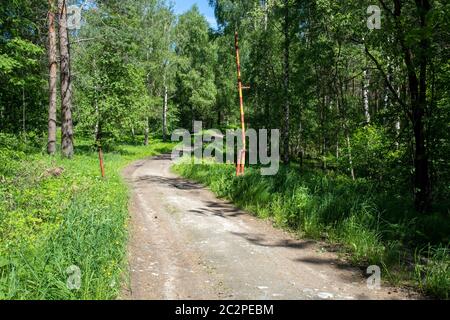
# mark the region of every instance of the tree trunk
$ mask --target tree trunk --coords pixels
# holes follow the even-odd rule
[[[416,143],[416,152],[415,157],[416,165],[416,190],[415,205],[417,210],[421,212],[425,212],[429,210],[431,206],[431,183],[429,173],[429,163],[428,152],[426,144],[426,134],[424,117],[427,104],[427,76],[429,41],[425,36],[421,36],[423,37],[420,42],[420,55],[419,88],[418,100],[413,112],[413,120]],[[422,29],[426,30],[427,24],[426,17],[431,7],[427,0],[415,0],[420,14],[420,21]]]
[[[168,102],[168,96],[169,92],[168,81],[169,74],[170,60],[166,59],[163,66],[163,90],[164,94],[163,101],[162,127],[163,141],[165,142],[167,138],[167,124]],[[170,47],[171,43],[170,20],[167,25],[166,24],[164,28],[166,36],[165,42],[166,49]]]
[[[340,117],[342,122],[342,126],[347,144],[347,153],[349,164],[349,169],[352,179],[356,181],[356,177],[353,164],[352,147],[351,145],[350,132],[347,121],[347,112],[345,108],[346,104],[345,102],[345,98],[343,90],[343,86],[342,82],[338,80],[337,87],[337,92],[338,96],[337,103],[337,112]]]
[[[302,123],[303,119],[302,115],[302,111],[300,108],[299,121],[299,141],[300,155],[299,153],[300,161],[300,167],[303,167],[304,156],[303,139],[303,127]]]
[[[99,133],[99,117],[100,119],[99,112],[99,111],[97,99],[96,97],[94,101],[95,105],[95,109],[96,121],[94,131],[94,138],[96,141]]]
[[[145,137],[144,145],[147,146],[149,145],[149,119],[147,116],[146,120]]]
[[[417,211],[424,212],[429,209],[431,200],[431,186],[429,176],[429,164],[427,151],[425,143],[425,128],[423,119],[424,109],[419,97],[419,101],[413,101],[413,128],[415,140],[415,155],[414,159],[415,171],[415,204]]]
[[[168,88],[166,84],[166,80],[164,78],[164,94],[163,113],[163,124],[162,128],[163,134],[163,139],[164,143],[166,141],[167,131],[167,121],[168,103]]]
[[[336,129],[335,135],[336,139],[336,148],[335,153],[337,161],[340,157],[340,127],[339,125]],[[337,97],[336,106],[336,114],[338,118],[339,116],[340,111],[339,108],[339,96]],[[339,94],[338,92],[337,94]]]
[[[352,153],[350,137],[348,128],[344,128],[347,142],[348,153],[349,163],[349,167],[352,179],[355,180],[356,180],[356,178],[353,165]]]
[[[370,111],[369,90],[370,81],[369,79],[367,70],[364,70],[364,77],[363,81],[364,81],[363,89],[364,109],[364,113],[366,124],[370,124],[371,120]]]
[[[263,0],[262,6],[263,4],[264,20],[264,31],[267,31],[268,25],[268,1],[270,0]]]
[[[339,159],[340,157],[340,147],[339,138],[339,134],[337,131],[336,136],[336,159]]]
[[[284,18],[284,96],[285,100],[284,102],[283,137],[283,159],[285,163],[289,163],[290,159],[289,149],[290,129],[290,94],[289,90],[290,84],[290,40],[289,29],[290,25],[289,8],[289,0],[284,0],[284,9],[285,13]]]
[[[396,138],[396,143],[395,141],[396,148],[398,151],[400,147],[399,140],[400,142],[400,137],[401,123],[400,118],[398,118],[395,124]]]
[[[399,150],[400,146],[400,139],[401,123],[401,119],[399,115],[397,115],[397,119],[395,123],[396,140],[395,145],[397,150]],[[401,88],[399,85],[396,91],[398,97],[402,98]],[[389,106],[389,97],[386,105]],[[387,110],[387,107],[386,108]]]
[[[49,0],[48,19],[48,48],[49,70],[49,97],[48,120],[48,140],[47,151],[49,155],[54,155],[56,152],[56,137],[57,125],[56,121],[57,103],[57,39],[55,27],[55,11],[54,0]]]
[[[59,20],[59,34],[61,74],[61,101],[62,123],[62,152],[63,156],[70,158],[72,157],[74,152],[73,141],[72,103],[72,90],[71,83],[70,60],[70,53],[67,23],[67,6],[65,0],[58,0]]]
[[[418,58],[419,74],[419,79],[417,76],[417,71],[413,61],[413,53],[410,47],[406,44],[400,22],[402,8],[402,4],[400,0],[394,0],[394,12],[396,19],[396,25],[400,36],[399,40],[403,52],[405,64],[407,69],[409,86],[409,92],[411,103],[411,118],[415,140],[414,161],[415,172],[414,177],[414,196],[416,209],[420,212],[426,212],[430,209],[432,200],[431,189],[431,183],[429,173],[429,163],[428,152],[426,144],[425,122],[424,120],[427,101],[426,95],[427,83],[427,74],[429,41],[424,34],[419,42]],[[419,16],[420,25],[422,30],[426,30],[427,24],[426,17],[431,8],[430,4],[428,0],[415,0],[416,5]]]
[[[25,89],[23,85],[22,87],[22,128],[25,139],[26,139],[26,110],[25,93]]]
[[[329,97],[328,94],[324,94],[322,102],[320,112],[320,136],[319,141],[320,149],[319,147],[320,152],[320,156],[322,165],[322,169],[324,169],[325,170],[327,166],[326,161],[327,146],[326,139],[326,129],[325,125],[326,121],[326,117],[325,113],[328,106]]]

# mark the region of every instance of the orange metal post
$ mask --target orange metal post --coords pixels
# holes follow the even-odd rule
[[[239,95],[240,107],[241,121],[242,139],[243,149],[239,151],[237,162],[237,167],[236,171],[237,177],[244,174],[246,158],[246,143],[245,120],[244,108],[243,97],[243,88],[241,76],[240,56],[239,51],[238,37],[238,33],[236,30],[235,35],[235,39],[236,59],[237,67],[238,85]]]
[[[99,156],[100,166],[102,177],[103,178],[105,178],[105,172],[103,159],[103,155],[101,147],[99,147],[98,150]]]

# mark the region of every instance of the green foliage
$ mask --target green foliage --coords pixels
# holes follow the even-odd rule
[[[216,53],[216,49],[210,38],[208,24],[205,17],[201,15],[197,7],[193,6],[191,10],[180,16],[176,29],[177,40],[175,50],[179,59],[179,65],[176,76],[177,91],[176,92],[176,100],[180,108],[180,119],[184,128],[192,128],[192,120],[204,121],[211,126],[214,120],[213,112],[216,101],[217,90],[215,85],[214,66],[217,60]]]
[[[88,145],[78,144],[79,149],[85,147],[87,151],[76,155],[73,160],[45,157],[30,143],[18,142],[16,137],[1,135],[0,140],[0,159],[3,164],[0,169],[0,299],[117,299],[126,271],[126,255],[128,208],[128,190],[121,178],[120,171],[130,161],[170,150],[170,145],[152,141],[150,147],[116,146],[115,151],[105,154],[107,179],[103,180],[100,176],[97,153],[89,151]],[[68,279],[67,268],[73,265],[81,269],[81,290],[69,290],[66,283]],[[58,168],[62,169],[60,175],[56,175]]]
[[[46,19],[40,19],[45,15],[46,3],[38,0],[18,0],[4,2],[0,7],[0,85],[1,89],[0,94],[0,131],[5,132],[12,132],[40,130],[46,125],[47,119],[41,115],[45,113],[45,107],[47,99],[45,85],[47,81],[45,57],[45,39],[41,37],[39,31]]]
[[[75,47],[75,72],[79,74],[75,82],[76,90],[76,104],[75,121],[79,130],[85,134],[89,133],[93,135],[96,129],[101,138],[108,140],[120,140],[125,132],[129,132],[132,127],[142,131],[146,126],[146,120],[149,115],[149,107],[152,100],[146,85],[147,75],[144,65],[140,63],[139,38],[139,13],[136,7],[125,14],[119,14],[121,8],[130,8],[130,2],[121,2],[119,3],[101,5],[99,9],[86,12],[86,23],[78,37],[91,39],[91,41],[82,42]]]
[[[404,151],[396,148],[389,136],[386,134],[386,128],[369,125],[355,131],[351,139],[351,148],[352,158],[354,162],[354,169],[358,177],[368,177],[375,180],[384,181],[386,188],[388,182],[397,179],[392,176],[398,173],[395,169],[398,164],[401,164]],[[348,157],[343,157],[339,159],[339,166],[343,172],[348,165]],[[344,149],[345,154],[348,154],[348,149]]]

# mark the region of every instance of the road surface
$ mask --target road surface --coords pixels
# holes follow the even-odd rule
[[[408,295],[400,290],[382,286],[381,290],[370,290],[361,270],[350,267],[338,259],[337,255],[324,249],[324,244],[297,239],[286,232],[274,228],[270,222],[258,219],[236,208],[232,204],[216,198],[213,193],[198,184],[187,181],[170,172],[170,156],[163,155],[158,157],[136,162],[124,170],[124,175],[132,190],[129,255],[130,280],[122,295],[123,299],[273,299],[407,299]]]

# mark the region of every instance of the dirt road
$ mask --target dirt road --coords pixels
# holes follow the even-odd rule
[[[349,267],[339,261],[336,255],[322,249],[320,244],[311,241],[297,240],[285,232],[276,229],[267,221],[262,221],[237,209],[227,202],[217,199],[212,193],[201,186],[179,178],[170,172],[170,156],[161,156],[156,158],[136,162],[124,171],[124,175],[132,188],[133,192],[129,250],[130,284],[123,294],[123,299],[337,299],[403,299],[408,297],[403,292],[384,287],[380,290],[369,290],[360,270]]]

